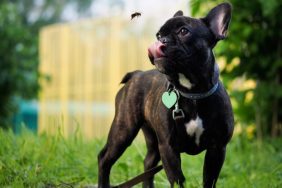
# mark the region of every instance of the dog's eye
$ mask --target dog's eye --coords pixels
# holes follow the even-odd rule
[[[183,27],[183,28],[180,29],[179,34],[181,34],[183,36],[187,35],[189,32],[189,30],[188,29]]]

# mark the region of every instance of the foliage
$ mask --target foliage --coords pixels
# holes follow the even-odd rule
[[[229,36],[225,42],[220,42],[215,51],[218,57],[223,55],[227,64],[223,67],[222,74],[232,93],[231,94],[237,102],[235,110],[238,120],[247,124],[256,124],[258,133],[260,137],[264,134],[275,136],[282,134],[281,126],[282,120],[282,112],[278,110],[282,107],[282,35],[281,31],[282,25],[282,1],[278,0],[262,1],[264,0],[253,1],[229,0],[233,7],[233,12],[231,24],[229,28]],[[192,0],[192,13],[203,15],[203,12],[223,1]],[[255,80],[255,87],[249,88],[242,88],[244,80]],[[251,96],[253,92],[253,97],[246,102],[247,95]],[[238,86],[233,86],[235,82]]]
[[[37,53],[36,45],[35,44],[37,41],[25,26],[21,23],[21,17],[17,13],[17,9],[13,4],[9,3],[0,4],[0,54],[1,54],[0,65],[0,125],[6,127],[9,123],[9,117],[11,113],[15,109],[12,103],[15,96],[20,96],[24,98],[30,98],[36,96],[39,87],[37,81],[38,76],[37,67],[37,59],[35,58]]]
[[[0,150],[0,187],[70,187],[70,185],[79,187],[97,183],[97,155],[105,143],[105,139],[90,141],[85,141],[78,131],[67,139],[63,138],[59,129],[57,135],[53,136],[47,136],[46,134],[36,135],[27,131],[23,131],[23,135],[15,136],[11,131],[7,132],[0,130],[0,141],[2,144]],[[253,141],[248,140],[243,134],[235,136],[228,147],[226,161],[218,181],[218,187],[226,187],[233,188],[242,187],[246,188],[251,187],[270,187],[277,188],[282,186],[282,160],[281,139],[272,140],[259,144]],[[139,174],[143,171],[143,160],[145,156],[145,143],[136,139],[114,166],[111,175],[111,181],[114,185],[120,183]],[[182,165],[184,173],[186,177],[186,187],[191,187],[196,188],[201,187],[202,177],[202,168],[204,157],[204,152],[196,156],[182,155]],[[167,179],[163,170],[155,176],[156,187],[169,187]]]

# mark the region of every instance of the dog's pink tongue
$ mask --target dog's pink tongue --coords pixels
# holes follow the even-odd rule
[[[165,47],[165,45],[159,41],[158,41],[154,43],[148,48],[148,51],[149,57],[159,58],[164,56],[164,54],[163,50]]]

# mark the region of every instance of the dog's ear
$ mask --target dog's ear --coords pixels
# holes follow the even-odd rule
[[[173,18],[174,17],[183,16],[183,11],[179,10],[174,14]]]
[[[217,39],[215,40],[221,40],[225,38],[226,36],[230,20],[231,20],[231,16],[232,6],[228,3],[222,3],[212,9],[204,19],[203,17],[203,20],[208,26]]]

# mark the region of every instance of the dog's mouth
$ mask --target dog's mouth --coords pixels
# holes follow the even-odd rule
[[[165,68],[165,63],[166,65],[167,58],[164,52],[165,45],[159,41],[157,41],[151,45],[148,49],[148,55],[151,62],[157,69],[158,70],[162,73],[166,74],[167,72]]]
[[[148,55],[151,62],[156,68],[158,71],[164,74],[168,75],[173,74],[174,71],[175,73],[174,64],[171,60],[167,54],[167,46],[162,43],[163,42],[157,41],[151,45],[148,49]]]
[[[151,45],[148,49],[148,55],[150,60],[152,64],[155,64],[156,61],[159,61],[166,57],[165,52],[164,54],[164,49],[166,48],[164,44],[159,41],[157,41]]]

